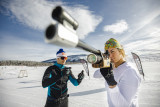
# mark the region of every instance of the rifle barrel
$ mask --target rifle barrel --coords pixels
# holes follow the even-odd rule
[[[102,54],[99,52],[101,51],[94,48],[83,42],[79,40],[78,43],[77,47],[92,53],[100,55],[98,54]]]

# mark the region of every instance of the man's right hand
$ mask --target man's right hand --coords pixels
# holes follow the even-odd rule
[[[84,70],[82,70],[81,73],[78,74],[78,80],[77,78],[78,84],[80,84],[84,77]]]
[[[71,67],[66,67],[62,69],[62,75],[65,76],[69,76],[69,75],[71,71]]]
[[[84,70],[82,70],[81,73],[78,74],[78,79],[81,79],[81,81],[84,77]]]

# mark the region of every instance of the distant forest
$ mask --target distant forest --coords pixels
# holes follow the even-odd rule
[[[37,62],[35,61],[25,61],[11,60],[8,60],[4,61],[0,61],[0,66],[49,66],[53,64],[51,63]]]
[[[54,64],[52,63],[41,62],[31,61],[25,61],[11,60],[8,60],[4,61],[0,61],[0,66],[50,66]],[[68,62],[65,64],[76,64],[80,62],[78,62]]]

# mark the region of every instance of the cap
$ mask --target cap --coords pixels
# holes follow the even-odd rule
[[[123,49],[119,42],[115,39],[114,38],[110,38],[105,44],[105,50],[108,50],[110,48],[114,48]]]
[[[67,57],[67,55],[63,49],[62,48],[60,49],[59,50],[56,54],[57,57]]]

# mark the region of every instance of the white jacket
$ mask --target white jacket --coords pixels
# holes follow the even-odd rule
[[[141,81],[141,78],[139,72],[126,62],[116,68],[113,69],[114,79],[116,80],[117,84],[118,85],[114,88],[109,88],[107,82],[105,82],[105,86],[107,91],[108,103],[109,107],[138,107],[138,92]],[[94,78],[99,78],[103,77],[100,72],[100,69],[98,69],[94,74]]]

